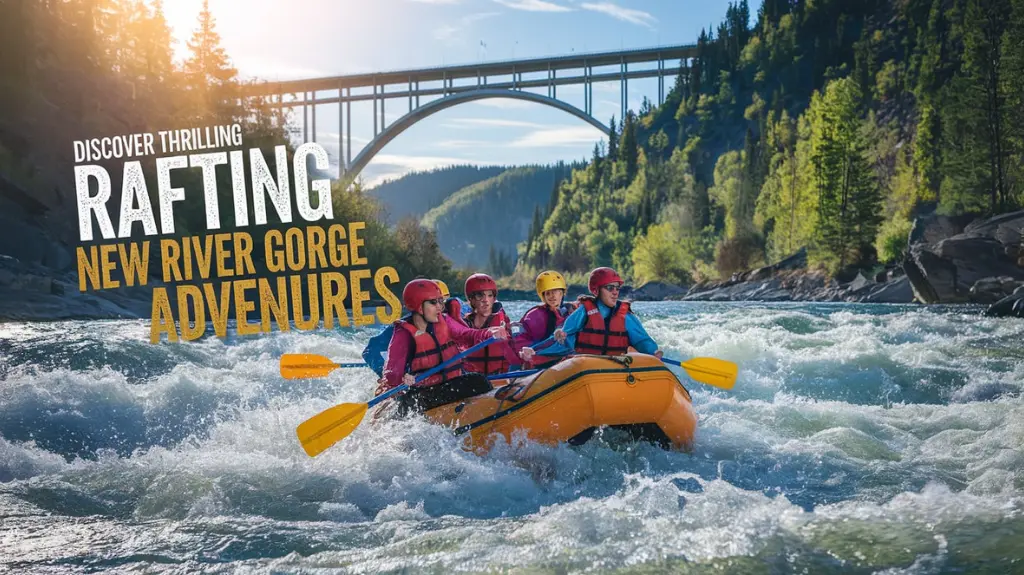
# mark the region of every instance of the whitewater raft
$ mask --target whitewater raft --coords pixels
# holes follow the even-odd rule
[[[690,394],[672,371],[656,357],[639,353],[631,353],[621,356],[578,355],[570,357],[541,372],[516,379],[494,381],[492,391],[429,409],[423,414],[427,419],[446,426],[465,438],[464,446],[475,451],[488,451],[500,434],[510,443],[514,435],[525,434],[529,440],[545,444],[569,443],[575,445],[585,443],[597,429],[603,426],[625,430],[635,439],[655,442],[666,449],[690,451],[698,423]]]

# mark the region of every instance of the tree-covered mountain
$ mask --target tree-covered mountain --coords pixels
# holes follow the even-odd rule
[[[566,164],[561,162],[550,166],[528,166],[513,168],[488,179],[461,189],[425,214],[421,221],[422,226],[435,231],[440,249],[457,266],[487,271],[493,274],[506,275],[512,272],[516,263],[516,245],[527,239],[532,228],[538,226],[543,212],[551,201],[553,191],[558,183],[582,164]]]
[[[680,282],[725,277],[739,270],[779,260],[807,246],[810,265],[833,273],[902,259],[912,218],[921,213],[986,216],[1021,206],[1024,161],[1024,0],[764,0],[751,29],[748,3],[731,4],[717,29],[701,31],[696,58],[684,65],[663,106],[645,103],[616,123],[606,151],[596,147],[592,161],[562,184],[539,232],[521,245],[516,278],[529,278],[544,267],[579,273],[599,265],[613,265],[637,282],[656,279]]]
[[[438,206],[454,193],[464,188],[497,175],[507,170],[508,166],[490,166],[456,165],[420,172],[412,172],[395,179],[386,181],[367,190],[367,195],[377,199],[384,205],[389,223],[394,225],[407,216],[420,218],[431,209]]]

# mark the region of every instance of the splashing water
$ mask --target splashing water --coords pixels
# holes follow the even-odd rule
[[[941,573],[1003,573],[1024,571],[1024,321],[981,317],[974,309],[837,304],[733,304],[658,302],[633,305],[668,358],[719,357],[741,365],[736,388],[727,392],[683,379],[700,417],[695,451],[675,454],[604,431],[582,447],[536,445],[519,439],[480,456],[466,452],[448,431],[419,419],[364,425],[316,459],[305,456],[294,437],[297,424],[333,404],[371,399],[376,377],[367,369],[340,369],[320,380],[283,380],[276,363],[282,353],[311,352],[340,361],[361,361],[360,351],[379,327],[328,332],[293,332],[175,344],[149,345],[147,321],[0,324],[0,565],[18,570],[66,572],[144,568],[148,572],[514,572]],[[505,307],[516,318],[533,303],[511,302]]]

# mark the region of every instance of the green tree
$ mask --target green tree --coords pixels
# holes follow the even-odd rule
[[[858,103],[862,100],[856,83],[851,77],[829,82],[822,97],[812,104],[812,108],[818,105],[816,113],[812,114],[812,171],[818,199],[818,222],[810,260],[823,264],[833,273],[850,264],[859,262],[864,254],[862,250],[873,245],[880,220],[881,198],[874,175],[865,157],[867,146],[861,131],[862,127],[858,112]]]
[[[190,55],[183,65],[188,89],[193,96],[193,101],[200,118],[223,122],[231,121],[239,115],[234,103],[237,93],[237,70],[231,65],[228,57],[221,44],[221,38],[216,29],[216,21],[209,9],[209,0],[204,0],[198,18],[197,27],[188,43]]]

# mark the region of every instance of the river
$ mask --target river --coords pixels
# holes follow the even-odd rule
[[[668,452],[606,433],[579,447],[504,443],[483,457],[465,451],[445,429],[415,420],[363,426],[317,458],[305,456],[294,437],[297,424],[334,403],[370,400],[376,377],[366,368],[339,369],[323,380],[288,381],[280,377],[277,360],[282,353],[309,352],[355,362],[373,329],[284,333],[151,346],[147,321],[0,323],[0,565],[23,572],[70,573],[102,570],[189,573],[609,572],[838,573],[1024,573],[1024,320],[983,318],[975,308],[840,304],[640,302],[634,306],[653,338],[675,360],[708,355],[740,364],[736,387],[728,392],[694,382],[674,368],[692,394],[700,420],[693,453]],[[505,308],[518,318],[532,302],[511,302]]]

